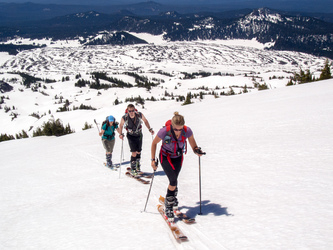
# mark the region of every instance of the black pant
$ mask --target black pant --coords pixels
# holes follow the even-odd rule
[[[139,136],[135,136],[128,134],[127,135],[128,140],[130,149],[131,152],[141,152],[142,150],[142,134],[139,134]]]
[[[163,158],[161,159],[161,154],[160,157],[160,161],[163,169],[169,180],[169,185],[173,186],[177,186],[178,181],[178,176],[181,170],[182,166],[182,156],[175,158],[171,158],[166,156],[162,156]],[[169,161],[169,159],[171,161],[171,165]],[[173,168],[174,166],[174,170]]]

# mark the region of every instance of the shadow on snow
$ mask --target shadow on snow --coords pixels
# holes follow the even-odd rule
[[[231,214],[226,210],[229,208],[225,207],[222,207],[220,204],[212,203],[208,200],[204,200],[201,204],[201,209],[202,215],[214,214],[216,216],[223,216],[221,215],[229,216],[233,216],[233,214]],[[188,217],[195,218],[198,214],[200,211],[200,202],[197,202],[198,205],[194,207],[182,206],[179,207],[180,211],[182,209],[187,209],[186,213],[185,213]]]

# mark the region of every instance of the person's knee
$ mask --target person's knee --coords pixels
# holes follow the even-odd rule
[[[174,190],[176,188],[177,184],[177,179],[171,179],[169,185],[169,186],[174,187]]]

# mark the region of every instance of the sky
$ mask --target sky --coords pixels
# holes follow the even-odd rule
[[[246,8],[254,8],[267,7],[275,9],[293,11],[314,12],[333,13],[333,1],[329,0],[319,0],[315,1],[311,0],[277,0],[273,1],[267,0],[236,0],[232,1],[226,0],[155,0],[154,2],[167,5],[200,5],[217,4],[221,6],[226,10]],[[47,4],[52,3],[57,4],[61,4],[90,5],[114,5],[135,3],[148,2],[144,0],[76,0],[0,0],[0,2],[13,3],[20,3],[29,2]]]
[[[121,0],[123,1],[115,0],[28,0],[0,0],[0,2],[15,3],[31,2],[38,3],[58,3],[65,4],[63,3],[84,4],[121,4],[132,3],[149,2],[144,0]],[[329,3],[332,1],[326,0],[321,0],[317,1],[309,0],[293,0],[289,1],[283,0],[277,0],[273,1],[269,0],[233,0],[232,3],[243,3],[256,5],[258,4],[265,5],[273,3],[271,2],[284,4],[287,3],[300,3],[304,4],[313,3],[319,4],[320,3]],[[179,1],[173,0],[154,0],[154,2],[165,4],[171,3],[186,4],[221,4],[230,3],[230,0],[177,0]]]

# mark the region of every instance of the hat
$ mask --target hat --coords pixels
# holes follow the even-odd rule
[[[115,121],[115,119],[112,115],[108,117],[108,121],[111,122]]]

